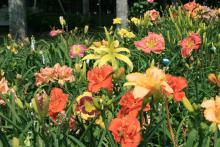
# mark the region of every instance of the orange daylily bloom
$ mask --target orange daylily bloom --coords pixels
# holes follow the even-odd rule
[[[128,115],[122,118],[114,118],[111,122],[109,126],[109,129],[112,133],[116,142],[121,144],[122,147],[137,147],[141,140],[141,136],[140,131],[141,130],[139,121],[138,120],[138,119],[130,115]]]
[[[216,96],[215,100],[204,100],[202,104],[201,103],[201,107],[205,108],[204,113],[204,115],[206,119],[207,120],[211,122],[213,122],[217,124],[220,131],[220,96]]]
[[[138,114],[138,113],[141,109],[142,108],[143,98],[137,98],[135,99],[132,92],[127,92],[126,94],[122,96],[119,102],[119,104],[121,107],[120,111],[118,113],[117,117],[120,118],[124,117],[125,116],[130,114],[131,112],[136,118]],[[150,105],[148,104],[146,104],[145,108],[142,110],[145,112],[149,110],[150,110]]]
[[[59,88],[53,88],[51,91],[50,95],[51,99],[49,105],[49,110],[48,108],[49,116],[55,121],[56,121],[58,113],[64,112],[63,111],[66,106],[66,104],[68,100],[69,95],[64,93],[63,94],[63,90]]]
[[[113,72],[113,68],[112,67],[108,65],[105,65],[101,67],[96,67],[93,69],[89,71],[88,72],[87,77],[89,82],[88,86],[88,90],[93,93],[97,93],[101,88],[104,88],[110,91],[112,91],[112,78],[111,73]]]
[[[132,73],[127,75],[126,78],[128,82],[124,84],[124,86],[128,86],[132,85],[135,86],[133,90],[133,94],[135,98],[142,98],[148,95],[149,96],[155,94],[160,94],[162,93],[162,89],[167,92],[169,93],[173,93],[173,89],[170,87],[166,81],[166,76],[164,71],[156,67],[152,66],[151,67],[147,69],[145,74],[139,73]]]
[[[174,99],[176,101],[182,101],[185,96],[185,91],[184,93],[183,89],[188,86],[187,81],[184,77],[176,77],[168,74],[166,77],[167,79],[167,81],[170,86],[173,90],[174,91],[173,94],[168,94],[171,95]]]

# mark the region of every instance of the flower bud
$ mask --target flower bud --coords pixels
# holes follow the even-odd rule
[[[193,106],[191,104],[189,100],[185,97],[184,97],[182,102],[183,102],[184,107],[190,112],[194,112]]]
[[[125,71],[124,67],[120,67],[118,70],[117,74],[117,78],[120,79],[122,75],[123,75]]]
[[[24,109],[24,107],[22,102],[18,97],[17,99],[16,97],[15,102],[18,106],[19,108]]]
[[[215,84],[217,80],[216,75],[212,73],[211,72],[208,76],[208,80],[213,83]]]
[[[49,100],[48,96],[44,90],[41,91],[35,95],[33,99],[32,100],[32,105],[36,113],[38,113],[38,115],[42,118],[47,116],[48,110]]]
[[[20,145],[19,140],[17,137],[13,137],[12,140],[12,147],[20,147],[19,143]]]
[[[89,26],[87,25],[85,25],[84,30],[84,34],[87,34],[88,30],[89,30]]]
[[[66,22],[63,16],[60,16],[59,19],[60,23],[62,27],[63,29],[66,24]]]

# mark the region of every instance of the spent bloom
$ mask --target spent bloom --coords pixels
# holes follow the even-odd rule
[[[148,17],[146,16],[150,17],[150,20],[154,22],[159,18],[160,14],[159,12],[154,9],[152,10],[146,11],[144,15],[144,17]]]
[[[113,68],[112,67],[108,65],[105,65],[101,67],[96,67],[89,71],[88,70],[87,77],[87,78],[89,82],[88,86],[88,90],[93,93],[97,93],[101,88],[107,89],[108,91],[112,91],[112,75],[111,75],[113,71]]]
[[[135,98],[142,98],[146,96],[161,94],[162,92],[162,90],[167,92],[169,93],[173,93],[173,89],[169,86],[166,80],[166,76],[164,71],[154,66],[149,67],[144,74],[136,72],[137,73],[132,73],[127,75],[126,78],[128,82],[123,85],[126,86],[135,86],[133,90],[133,94]]]
[[[182,40],[180,42],[179,40],[179,45],[182,47],[181,52],[182,57],[185,57],[183,58],[190,56],[190,55],[193,50],[198,51],[199,48],[201,44],[201,39],[200,35],[193,32],[190,32],[189,35],[190,36],[188,36]]]
[[[217,124],[220,131],[220,96],[216,96],[215,100],[213,99],[208,100],[204,100],[201,105],[201,107],[205,108],[204,113],[205,119],[209,121]]]
[[[121,24],[122,20],[121,18],[117,18],[113,19],[113,24],[117,24],[115,25]]]
[[[114,118],[111,122],[109,126],[109,130],[111,131],[114,138],[117,143],[121,144],[122,147],[137,147],[141,140],[140,130],[141,130],[140,124],[137,118],[132,116],[133,115],[127,115],[127,116],[120,118]]]
[[[216,84],[219,89],[220,92],[220,74],[217,75],[213,73],[210,73],[208,76],[208,80],[214,84]]]
[[[187,81],[184,77],[177,77],[167,74],[169,75],[166,75],[167,82],[172,89],[173,89],[173,93],[169,96],[174,97],[172,98],[176,101],[182,101],[185,96],[185,92],[182,90],[188,86]]]
[[[137,41],[134,43],[137,48],[142,50],[142,51],[146,53],[150,53],[152,52],[158,54],[160,54],[165,48],[165,42],[163,36],[161,34],[157,34],[150,32],[148,32],[148,36],[147,36],[143,38],[139,41]]]
[[[56,121],[57,117],[58,114],[63,112],[65,107],[66,107],[66,104],[68,100],[69,95],[64,93],[63,94],[63,90],[59,88],[52,88],[50,95],[51,100],[50,98],[50,100],[48,112],[50,117],[55,121]]]
[[[84,55],[84,51],[86,50],[86,46],[84,45],[79,44],[75,45],[72,45],[70,48],[69,54],[70,58],[75,58],[76,56],[81,57],[85,56]]]

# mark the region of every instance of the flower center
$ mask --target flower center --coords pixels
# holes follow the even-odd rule
[[[74,53],[77,54],[80,52],[80,48],[77,47],[73,49]]]
[[[87,100],[84,105],[85,107],[86,112],[91,112],[97,109],[89,102]]]
[[[150,48],[154,48],[157,44],[157,40],[154,38],[150,39],[146,44],[146,46]]]
[[[187,40],[186,44],[186,48],[193,48],[194,44],[195,44],[194,41],[190,40]]]

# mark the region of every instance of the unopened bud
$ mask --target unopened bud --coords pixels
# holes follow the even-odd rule
[[[208,76],[208,80],[213,83],[215,84],[217,80],[216,75],[212,73],[211,72]]]
[[[184,97],[182,102],[183,102],[184,107],[190,112],[194,112],[193,106],[191,104],[189,100],[185,97]]]

